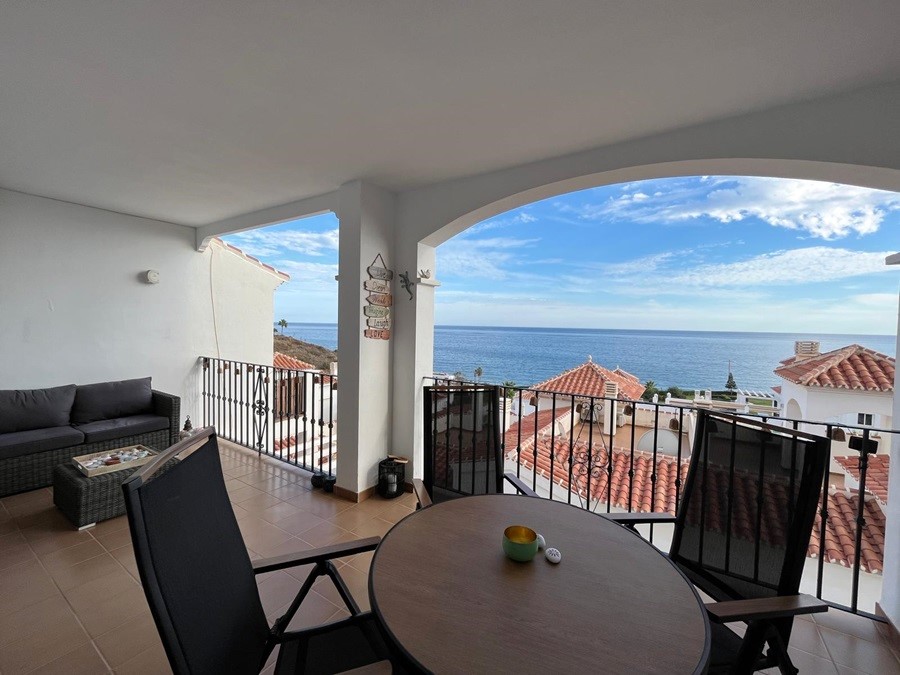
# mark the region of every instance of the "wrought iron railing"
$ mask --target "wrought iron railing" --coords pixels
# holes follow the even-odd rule
[[[507,471],[512,471],[540,495],[597,512],[677,512],[691,452],[696,415],[694,406],[572,394],[517,387],[501,387],[501,446]],[[880,441],[885,449],[900,431],[833,422],[818,422],[747,413],[749,418],[802,430],[831,438],[828,460],[832,470],[826,474],[809,551],[815,562],[814,577],[808,563],[804,589],[837,608],[871,617],[880,589],[880,574],[883,569],[883,511],[885,495],[877,496],[867,489],[871,448]],[[460,405],[453,392],[486,384],[442,378],[426,378],[426,384],[447,388],[447,398],[432,397],[434,407],[427,419],[442,420],[438,407]],[[643,534],[663,549],[670,532],[665,526],[645,526]],[[435,422],[424,433],[433,435],[433,445],[440,441],[438,434],[462,436],[445,421],[442,427]],[[842,479],[847,464],[856,469],[843,485],[831,484]],[[849,457],[840,467],[834,457]],[[863,580],[867,589],[861,606]],[[705,400],[699,405],[708,409],[711,403]]]
[[[201,357],[201,398],[203,424],[215,426],[219,436],[307,470],[335,477],[337,457],[337,376],[311,371],[288,369],[211,357]]]

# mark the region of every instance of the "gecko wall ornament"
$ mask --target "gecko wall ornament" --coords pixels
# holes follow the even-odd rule
[[[414,296],[413,295],[412,288],[416,283],[410,280],[408,271],[399,274],[400,282],[401,286],[409,293],[409,299],[412,300]]]

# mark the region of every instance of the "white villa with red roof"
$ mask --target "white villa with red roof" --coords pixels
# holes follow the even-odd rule
[[[599,422],[601,414],[604,426],[614,434],[616,425],[609,423],[616,420],[618,405],[615,401],[591,399],[614,399],[634,401],[639,400],[645,389],[638,377],[619,368],[610,370],[594,362],[589,354],[586,362],[531,387],[536,391],[536,400],[532,403],[540,410],[570,408],[574,400],[576,411],[584,420],[593,419]],[[585,406],[592,406],[590,410]]]
[[[798,340],[795,344],[795,355],[781,362],[774,371],[782,380],[780,391],[776,389],[786,418],[812,420],[885,429],[892,428],[892,412],[894,388],[895,359],[856,344],[824,353],[819,353],[819,342]],[[880,447],[879,452],[889,449]]]

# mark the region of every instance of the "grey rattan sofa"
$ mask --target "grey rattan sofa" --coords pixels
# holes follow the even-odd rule
[[[135,444],[142,444],[162,451],[179,440],[180,397],[152,390],[150,377],[138,379],[77,386],[71,385],[41,389],[0,391],[0,497],[51,485],[54,467],[77,456]]]

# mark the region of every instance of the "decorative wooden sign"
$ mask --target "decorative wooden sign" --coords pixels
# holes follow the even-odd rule
[[[391,335],[390,326],[391,328],[390,308],[393,302],[390,282],[395,274],[387,266],[380,252],[367,269],[370,279],[363,281],[363,289],[370,292],[366,298],[367,304],[363,309],[363,313],[367,317],[366,322],[367,328],[363,330],[364,337],[371,339],[389,340]]]
[[[367,317],[380,318],[384,318],[390,316],[390,308],[373,305],[368,305],[363,308],[364,315]]]
[[[368,302],[374,305],[386,307],[392,306],[393,298],[391,294],[383,293],[372,293],[366,297]]]
[[[380,293],[390,293],[390,284],[386,281],[378,279],[371,279],[364,282],[363,286],[365,290]]]
[[[368,273],[372,278],[387,281],[392,281],[394,273],[389,269],[388,269],[381,254],[379,253],[371,265],[367,269]],[[376,262],[381,259],[382,266],[376,265]]]

